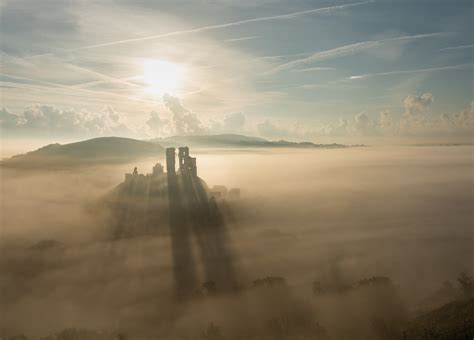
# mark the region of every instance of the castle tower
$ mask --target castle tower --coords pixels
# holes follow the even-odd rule
[[[173,147],[171,147],[166,149],[166,167],[168,174],[175,174],[175,148]]]
[[[159,163],[155,163],[157,164],[153,167],[152,171],[152,175],[157,176],[155,175],[159,175],[163,173],[163,166]]]
[[[187,172],[188,168],[189,148],[187,147],[179,147],[179,151],[178,155],[179,161],[179,172],[183,174]]]
[[[194,157],[189,157],[189,169],[191,176],[196,177],[197,177],[197,173],[196,158]]]

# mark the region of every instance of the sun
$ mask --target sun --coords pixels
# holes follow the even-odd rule
[[[143,73],[144,80],[147,85],[147,92],[157,95],[170,94],[175,94],[176,91],[180,86],[183,80],[185,71],[183,66],[179,64],[163,60],[153,59],[149,59],[144,62],[144,75]]]

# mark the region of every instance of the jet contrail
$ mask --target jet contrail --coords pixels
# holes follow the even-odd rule
[[[410,70],[405,70],[385,72],[380,73],[364,74],[352,76],[347,79],[353,80],[364,79],[373,77],[386,76],[404,74],[420,73],[427,72],[442,71],[446,70],[461,69],[471,66],[471,68],[474,64],[458,64],[460,65],[455,65],[439,67],[429,68]]]
[[[306,65],[316,62],[338,57],[347,56],[378,46],[383,43],[387,42],[406,41],[442,36],[450,33],[440,32],[436,32],[434,33],[420,34],[408,36],[403,36],[376,40],[372,40],[355,43],[342,46],[328,50],[316,52],[304,58],[293,60],[278,66],[266,73],[268,74],[272,74],[299,66]]]
[[[472,45],[468,45],[456,46],[448,47],[440,49],[440,51],[444,51],[455,50],[465,49],[474,48],[474,44],[470,44]]]
[[[244,37],[229,39],[223,41],[227,42],[237,42],[242,41],[256,39],[260,37],[258,36],[246,36],[248,37]]]
[[[353,7],[375,2],[373,0],[361,2],[327,7],[295,12],[279,15],[246,19],[234,22],[200,27],[192,29],[177,31],[166,33],[143,37],[126,39],[104,43],[91,45],[70,49],[65,49],[61,52],[69,52],[105,47],[150,40],[170,37],[207,31],[237,26],[249,23],[274,20],[290,19],[302,15],[327,12],[335,10]],[[56,53],[48,53],[27,57],[30,58],[54,55]]]

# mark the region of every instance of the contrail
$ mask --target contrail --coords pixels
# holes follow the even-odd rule
[[[330,11],[358,6],[374,2],[373,0],[361,2],[327,7],[295,12],[287,14],[246,19],[234,22],[214,25],[200,27],[192,29],[176,31],[167,33],[143,37],[126,39],[104,43],[91,45],[70,49],[61,50],[64,52],[68,52],[91,49],[118,45],[130,43],[150,40],[170,37],[207,31],[237,26],[249,23],[274,20],[292,19],[301,15],[316,13],[330,12]],[[53,55],[55,53],[48,53],[28,57],[30,58]]]
[[[292,71],[297,72],[303,72],[320,71],[335,70],[335,68],[333,67],[310,67],[312,68],[296,69]]]
[[[235,42],[249,40],[256,39],[260,37],[258,36],[249,36],[245,37],[229,39],[225,40],[225,42]]]
[[[65,85],[53,82],[46,81],[30,78],[18,76],[7,73],[0,72],[0,77],[4,77],[26,82],[34,83],[38,84],[37,86],[45,87],[50,88],[68,90],[73,90],[90,94],[110,96],[123,99],[139,101],[145,103],[156,104],[155,102],[138,98],[135,98],[114,93],[102,91],[91,90],[83,88]],[[1,79],[0,82],[4,82]]]
[[[404,74],[421,73],[425,72],[429,72],[449,70],[458,69],[462,69],[466,67],[473,66],[474,64],[470,63],[472,64],[463,64],[447,66],[431,68],[418,69],[412,70],[405,70],[385,72],[380,73],[364,74],[352,76],[347,79],[353,80],[362,79],[364,79],[373,77],[386,76]]]
[[[457,46],[449,47],[441,49],[439,50],[442,51],[456,50],[465,49],[474,48],[474,44],[470,44],[472,45],[467,45]]]
[[[266,74],[273,74],[285,70],[293,68],[297,66],[306,65],[314,62],[321,61],[337,57],[350,55],[375,47],[382,43],[396,41],[406,41],[439,36],[449,34],[444,32],[437,32],[435,33],[422,34],[407,36],[403,36],[378,40],[372,40],[355,43],[342,46],[332,49],[324,51],[316,52],[309,56],[304,58],[294,60],[280,65],[271,70]]]

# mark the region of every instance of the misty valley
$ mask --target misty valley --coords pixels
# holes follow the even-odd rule
[[[474,71],[473,54],[474,0],[0,0],[0,340],[474,340]]]
[[[4,160],[0,168],[1,192],[0,336],[4,339],[199,339],[463,339],[473,333],[472,224],[472,146],[276,147],[179,147],[182,140],[163,148],[124,140],[114,155],[106,138],[48,148],[36,153]],[[116,156],[108,160],[101,152]]]

